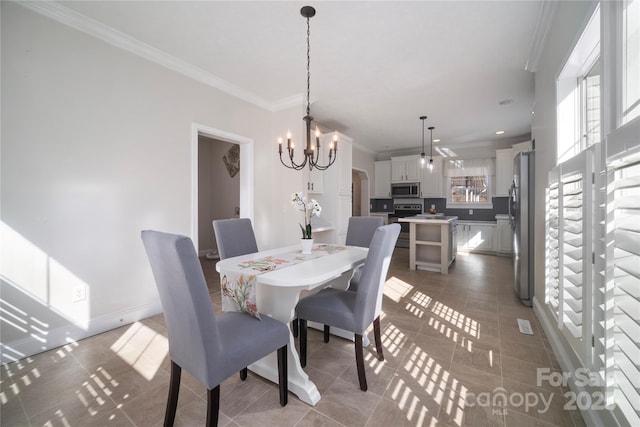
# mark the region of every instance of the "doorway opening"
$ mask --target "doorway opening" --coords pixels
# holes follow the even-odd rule
[[[211,220],[225,217],[243,217],[253,220],[253,168],[253,140],[245,137],[194,123],[192,127],[192,139],[191,143],[192,155],[192,171],[191,182],[192,210],[191,237],[200,257],[216,250]],[[223,185],[211,185],[217,180],[221,180]],[[229,188],[223,188],[228,184]]]
[[[369,216],[370,210],[369,178],[366,170],[352,168],[352,216]]]

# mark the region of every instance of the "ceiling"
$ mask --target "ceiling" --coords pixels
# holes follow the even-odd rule
[[[418,116],[426,115],[425,127],[434,126],[433,138],[442,140],[433,147],[447,147],[458,153],[482,147],[500,148],[529,139],[534,99],[534,74],[524,69],[530,57],[541,1],[319,1],[299,2],[277,1],[107,1],[60,1],[57,5],[73,10],[205,72],[224,88],[243,94],[273,111],[295,99],[299,106],[306,92],[306,20],[300,14],[300,7],[309,4],[316,8],[316,16],[310,19],[311,45],[311,114],[323,129],[339,131],[351,137],[362,147],[376,153],[419,152],[422,140],[422,123]],[[425,140],[428,149],[430,132],[426,129]]]

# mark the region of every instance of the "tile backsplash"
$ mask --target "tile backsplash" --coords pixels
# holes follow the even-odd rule
[[[448,216],[458,216],[459,220],[478,221],[495,221],[495,214],[507,214],[509,197],[492,197],[493,209],[473,209],[473,214],[469,214],[469,209],[446,209],[446,198],[423,199],[425,211],[433,204],[438,212],[443,213]],[[393,212],[394,199],[371,199],[371,212]]]

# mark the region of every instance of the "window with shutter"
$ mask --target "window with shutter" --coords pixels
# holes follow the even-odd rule
[[[613,313],[613,320],[608,331],[609,348],[614,349],[608,355],[607,366],[611,367],[608,373],[607,384],[610,392],[613,388],[613,401],[617,411],[621,411],[630,425],[640,425],[640,371],[638,367],[640,359],[640,326],[639,322],[640,304],[640,143],[637,138],[640,133],[640,117],[633,122],[609,136],[607,143],[608,199],[607,265],[607,282],[612,284],[612,292],[606,294],[609,298],[605,301],[606,311]]]
[[[593,353],[591,340],[593,311],[592,306],[593,274],[592,257],[593,187],[592,183],[593,167],[593,152],[597,146],[593,146],[560,165],[551,172],[552,176],[557,174],[557,182],[552,181],[548,189],[549,199],[548,212],[550,220],[547,225],[547,239],[548,249],[546,286],[547,302],[558,315],[558,328],[564,331],[565,336],[585,367],[591,367]]]

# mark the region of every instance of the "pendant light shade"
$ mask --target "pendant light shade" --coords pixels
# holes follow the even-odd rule
[[[424,122],[427,118],[427,116],[420,116],[419,118],[422,122],[422,149],[420,157],[420,164],[423,169],[426,161],[425,157],[426,158],[424,146],[424,128],[425,124]]]

